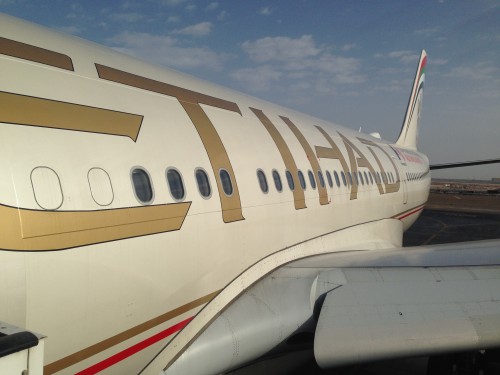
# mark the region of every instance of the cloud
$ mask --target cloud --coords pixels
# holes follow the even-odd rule
[[[219,21],[221,21],[225,19],[229,16],[229,14],[226,10],[222,11],[218,14],[217,19]]]
[[[253,41],[244,42],[241,47],[248,56],[249,60],[257,64],[258,67],[238,69],[230,76],[251,91],[262,91],[267,90],[271,87],[271,83],[284,91],[301,92],[304,88],[315,87],[317,92],[334,94],[338,85],[350,85],[363,82],[365,78],[359,72],[361,64],[359,60],[352,58],[339,56],[331,54],[328,48],[317,45],[311,35],[304,35],[295,39],[287,37],[267,37]]]
[[[173,34],[179,34],[193,36],[197,37],[204,36],[210,34],[212,26],[212,22],[202,22],[197,24],[188,26],[184,28],[176,30],[174,30]]]
[[[442,59],[434,58],[429,60],[429,64],[434,65],[444,65],[448,64],[449,61],[446,59]]]
[[[405,50],[402,50],[398,51],[394,51],[387,53],[389,54],[384,54],[378,53],[374,55],[374,57],[379,58],[386,58],[395,59],[406,65],[407,64],[415,64],[417,61],[418,63],[419,55],[414,53],[414,51]]]
[[[169,16],[167,19],[167,23],[176,23],[180,21],[180,18],[177,16]]]
[[[258,12],[260,15],[269,16],[275,11],[269,6],[268,6],[266,7],[261,8]]]
[[[418,55],[416,54],[412,51],[392,51],[394,52],[389,52],[388,57],[398,60],[404,64],[412,64],[416,61],[418,60]]]
[[[266,37],[253,42],[247,41],[242,44],[242,48],[249,56],[254,61],[260,63],[264,62],[277,61],[285,62],[298,61],[311,57],[316,56],[320,51],[315,45],[314,41],[311,35],[304,35],[296,40],[288,37]]]
[[[120,13],[113,13],[108,17],[114,21],[131,23],[140,21],[145,19],[145,15],[140,13],[130,12],[124,12]]]
[[[459,66],[454,68],[447,74],[444,76],[459,78],[463,79],[480,80],[498,80],[498,75],[499,69],[487,62],[479,62],[472,66]]]
[[[355,44],[346,44],[341,47],[340,46],[340,50],[345,51],[349,51],[353,49],[356,49],[357,47],[357,45]]]
[[[250,91],[259,92],[266,91],[270,89],[274,83],[278,81],[282,76],[284,74],[273,66],[265,65],[254,68],[245,68],[239,69],[231,73],[232,78],[237,81]]]
[[[219,3],[217,2],[212,2],[205,8],[207,12],[208,11],[212,11],[218,8],[219,7]]]
[[[212,70],[217,70],[221,68],[222,64],[226,57],[206,48],[194,47],[180,47],[177,39],[167,36],[161,36],[144,33],[134,32],[123,32],[107,40],[115,50],[156,63],[185,70],[200,68]]]
[[[167,6],[172,7],[174,7],[186,1],[187,0],[161,0],[160,3]]]
[[[431,37],[436,35],[440,30],[440,28],[438,27],[433,27],[431,28],[427,28],[416,30],[415,29],[414,34],[425,37]]]

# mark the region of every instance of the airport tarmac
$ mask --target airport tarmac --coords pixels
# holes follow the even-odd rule
[[[500,196],[485,196],[438,194],[431,193],[427,206],[415,224],[405,233],[403,242],[404,246],[413,246],[500,238]],[[356,366],[326,370],[322,370],[318,367],[313,359],[288,374],[294,375],[304,374],[325,375],[426,375],[428,358],[423,356],[418,358],[409,358]]]

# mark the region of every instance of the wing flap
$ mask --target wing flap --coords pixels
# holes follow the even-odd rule
[[[314,351],[317,362],[322,368],[376,360],[459,351],[482,349],[500,345],[500,266],[481,267],[386,268],[342,269],[347,283],[327,293],[321,309],[314,340]],[[321,274],[320,279],[329,277]]]

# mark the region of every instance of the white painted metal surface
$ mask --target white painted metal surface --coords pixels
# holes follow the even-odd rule
[[[316,330],[314,346],[315,358],[321,367],[329,367],[383,359],[485,349],[498,346],[500,334],[500,267],[491,267],[413,268],[343,269],[345,283],[327,294],[321,312]]]

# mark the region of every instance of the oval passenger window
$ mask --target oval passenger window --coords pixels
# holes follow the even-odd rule
[[[195,173],[195,175],[198,187],[199,192],[202,197],[206,198],[210,197],[211,193],[211,189],[210,184],[207,173],[202,169],[197,169]]]
[[[306,190],[306,184],[304,176],[302,172],[302,171],[299,170],[298,173],[299,181],[301,186],[303,190]]]
[[[295,186],[291,172],[287,170],[285,174],[286,174],[286,176],[289,188],[293,191],[295,187]]]
[[[147,172],[140,168],[136,168],[131,172],[131,177],[134,189],[134,192],[138,200],[142,203],[150,203],[153,198],[153,192],[151,183],[150,178]]]
[[[36,203],[42,208],[48,210],[54,210],[59,208],[63,202],[63,194],[59,178],[56,172],[50,168],[46,167],[35,167],[31,173],[31,180]]]
[[[179,201],[183,199],[185,195],[185,192],[181,175],[176,169],[170,168],[172,169],[168,169],[166,175],[169,187],[170,192],[175,201]]]
[[[268,186],[266,177],[263,171],[259,169],[257,172],[258,181],[262,192],[267,193],[268,191]]]
[[[278,192],[281,192],[282,190],[282,185],[281,178],[278,171],[274,170],[272,172],[273,178],[275,185],[276,188]]]
[[[314,189],[316,188],[316,184],[313,173],[309,169],[308,174],[309,180],[312,188]]]
[[[222,169],[221,169],[219,173],[223,190],[226,195],[228,196],[232,195],[233,191],[232,183],[229,174],[226,170]]]
[[[92,197],[97,204],[103,206],[107,206],[111,204],[114,198],[114,195],[112,187],[110,178],[107,172],[100,168],[91,168],[88,173],[88,180],[91,193]]]

